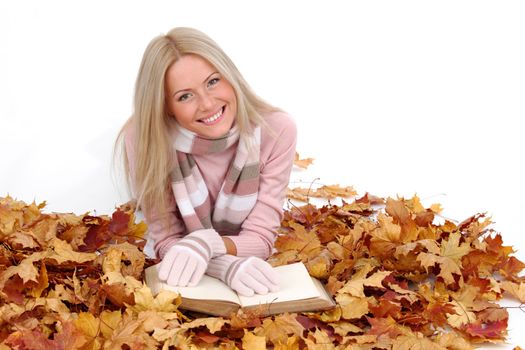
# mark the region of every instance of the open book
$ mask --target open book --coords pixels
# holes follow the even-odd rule
[[[158,279],[157,265],[145,269],[145,280],[155,296],[161,289],[165,289],[180,293],[182,300],[181,308],[217,316],[228,316],[240,308],[246,309],[255,309],[263,315],[268,315],[286,312],[296,312],[326,310],[334,307],[335,303],[320,281],[310,276],[303,262],[280,266],[275,268],[280,277],[280,290],[277,292],[247,297],[238,294],[224,283],[218,279],[205,275],[197,286],[191,287],[176,287],[170,286]]]

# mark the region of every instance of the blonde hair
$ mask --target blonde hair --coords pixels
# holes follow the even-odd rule
[[[128,187],[137,199],[138,204],[146,213],[153,208],[159,213],[165,213],[169,199],[166,194],[170,184],[169,177],[172,153],[170,137],[168,130],[173,120],[167,109],[165,91],[165,76],[169,67],[181,57],[188,54],[195,54],[208,61],[233,87],[237,101],[236,121],[242,137],[250,132],[253,125],[266,125],[261,113],[279,110],[267,103],[253,92],[232,61],[212,39],[196,29],[184,27],[171,29],[167,34],[155,37],[149,44],[144,53],[135,84],[133,115],[120,131],[116,147],[122,147],[122,159]],[[125,148],[122,141],[124,134],[131,127],[135,128],[135,159],[133,173],[131,173]]]

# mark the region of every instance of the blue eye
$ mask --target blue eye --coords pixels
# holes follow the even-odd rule
[[[178,100],[179,101],[186,101],[190,96],[190,94],[188,93],[181,95]]]
[[[212,86],[216,85],[220,80],[219,78],[214,78],[210,80],[209,79],[208,85],[209,87]]]

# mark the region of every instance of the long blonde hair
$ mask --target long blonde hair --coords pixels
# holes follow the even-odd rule
[[[169,185],[170,161],[172,153],[170,136],[168,130],[173,117],[168,114],[165,97],[165,75],[170,66],[181,57],[188,54],[195,54],[207,60],[232,86],[236,94],[237,104],[236,122],[242,136],[249,133],[253,125],[266,125],[261,113],[279,110],[267,103],[254,93],[231,60],[213,40],[203,33],[193,28],[179,27],[173,29],[166,34],[155,37],[149,44],[144,53],[135,85],[133,114],[121,130],[117,139],[116,148],[121,148],[127,183],[142,210],[146,213],[153,208],[159,213],[165,213],[169,199],[166,195]],[[131,127],[135,128],[135,158],[133,175],[131,173],[125,148],[122,141],[125,131]]]

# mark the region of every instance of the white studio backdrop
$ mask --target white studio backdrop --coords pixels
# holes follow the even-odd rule
[[[491,216],[505,243],[518,250],[517,257],[525,261],[523,217],[525,196],[523,156],[525,144],[521,122],[525,112],[525,3],[519,1],[273,1],[35,1],[0,2],[0,197],[8,195],[24,201],[46,201],[48,211],[106,214],[129,199],[123,184],[115,179],[111,163],[114,141],[121,126],[131,113],[133,85],[143,51],[150,39],[176,26],[193,26],[210,35],[230,55],[254,90],[265,99],[289,112],[296,120],[299,132],[298,149],[301,156],[315,158],[315,163],[306,171],[294,171],[291,180],[307,186],[312,183],[351,185],[361,194],[368,192],[382,196],[419,196],[428,205],[438,201],[445,209],[444,216],[460,221],[482,211]],[[518,333],[525,314],[511,311],[510,343],[525,345],[525,336]],[[511,349],[511,344],[485,348]]]

